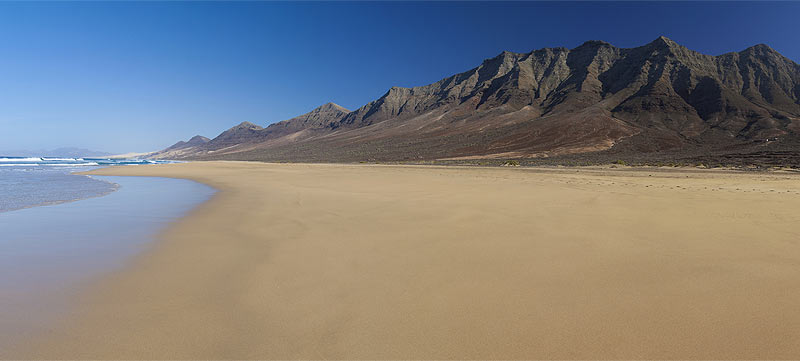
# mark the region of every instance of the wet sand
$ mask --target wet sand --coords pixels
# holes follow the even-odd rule
[[[40,206],[0,213],[0,359],[18,357],[16,350],[18,343],[36,339],[45,334],[72,309],[73,303],[91,285],[113,271],[126,269],[127,262],[154,244],[155,236],[193,208],[209,199],[214,192],[209,186],[186,180],[140,177],[98,177],[118,189],[110,194],[54,205]],[[70,186],[76,183],[57,182],[51,186]]]
[[[578,359],[800,359],[800,187],[800,176],[788,174],[742,174],[708,171],[456,168],[364,165],[322,165],[209,162],[97,169],[93,174],[189,178],[213,186],[221,192],[163,232],[158,243],[129,266],[92,286],[76,309],[46,337],[32,340],[20,357],[86,359],[251,359]]]

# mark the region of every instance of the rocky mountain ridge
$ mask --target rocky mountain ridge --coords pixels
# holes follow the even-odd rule
[[[664,36],[637,48],[618,48],[601,41],[588,41],[574,49],[547,48],[525,53],[503,52],[468,71],[451,76],[429,85],[410,88],[392,87],[381,97],[353,111],[328,103],[300,116],[263,128],[251,123],[243,123],[180,155],[188,159],[225,159],[309,161],[418,160],[451,159],[536,158],[592,153],[643,154],[735,151],[779,143],[794,144],[800,132],[800,66],[766,45],[758,44],[742,51],[713,56],[689,50]]]

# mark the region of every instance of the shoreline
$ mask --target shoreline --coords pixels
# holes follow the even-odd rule
[[[47,335],[62,326],[63,319],[70,316],[83,297],[108,275],[128,268],[131,261],[154,246],[158,235],[197,205],[203,204],[202,199],[214,191],[207,186],[187,180],[131,178],[102,176],[94,180],[118,185],[118,190],[99,196],[0,213],[0,229],[4,230],[0,249],[0,290],[5,290],[0,297],[0,359],[21,358],[22,350],[31,341]]]
[[[44,203],[29,205],[23,207],[5,210],[0,210],[0,214],[2,213],[11,212],[38,207],[58,205],[80,201],[95,198],[106,196],[118,190],[120,186],[119,184],[95,178],[88,175],[76,174],[81,172],[74,172],[70,175],[83,176],[95,180],[103,182],[110,184],[112,188],[106,192],[97,194],[91,196],[80,198],[65,200],[52,201]]]
[[[119,189],[119,185],[113,182],[101,179],[98,179],[89,175],[79,174],[86,171],[84,170],[69,172],[62,172],[56,173],[57,176],[76,177],[81,177],[95,182],[99,182],[107,185],[107,188],[101,192],[97,192],[93,194],[79,196],[75,194],[70,195],[77,198],[50,200],[39,203],[22,205],[15,208],[0,209],[0,214],[10,212],[33,208],[39,207],[56,205],[68,203],[105,196],[111,194]],[[61,184],[57,184],[57,186],[64,186]],[[55,169],[51,169],[51,171],[55,171]],[[12,184],[12,190],[14,189]]]
[[[52,337],[36,341],[27,356],[38,358],[343,358],[793,358],[800,349],[790,341],[800,314],[792,306],[800,294],[787,286],[799,274],[790,265],[800,260],[798,249],[790,240],[800,235],[792,226],[800,201],[800,187],[794,174],[707,171],[691,172],[630,172],[618,170],[499,168],[338,164],[277,164],[242,162],[194,162],[169,165],[105,168],[87,173],[191,179],[217,189],[217,194],[165,228],[151,248],[136,257],[128,267],[100,282],[83,301],[83,307]]]

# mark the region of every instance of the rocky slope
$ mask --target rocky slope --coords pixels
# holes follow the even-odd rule
[[[163,150],[147,155],[147,157],[152,158],[175,159],[179,159],[196,153],[204,151],[204,146],[210,142],[210,139],[203,136],[197,135],[186,141],[180,141]]]
[[[795,144],[800,133],[800,66],[765,45],[757,45],[739,52],[713,56],[692,51],[662,36],[648,44],[635,48],[618,48],[602,41],[589,41],[574,49],[548,48],[521,54],[504,52],[473,69],[425,86],[410,88],[393,87],[381,97],[351,112],[330,102],[306,114],[262,128],[250,123],[243,123],[181,154],[182,158],[311,161],[407,160],[548,157],[609,152],[616,154],[686,154],[748,150],[772,144]]]

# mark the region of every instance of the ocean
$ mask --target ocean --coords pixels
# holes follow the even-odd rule
[[[61,203],[104,195],[116,190],[116,184],[89,176],[75,175],[71,172],[89,170],[100,166],[115,165],[164,163],[169,161],[161,161],[130,159],[85,158],[14,157],[0,156],[0,212],[4,212],[36,206]]]

